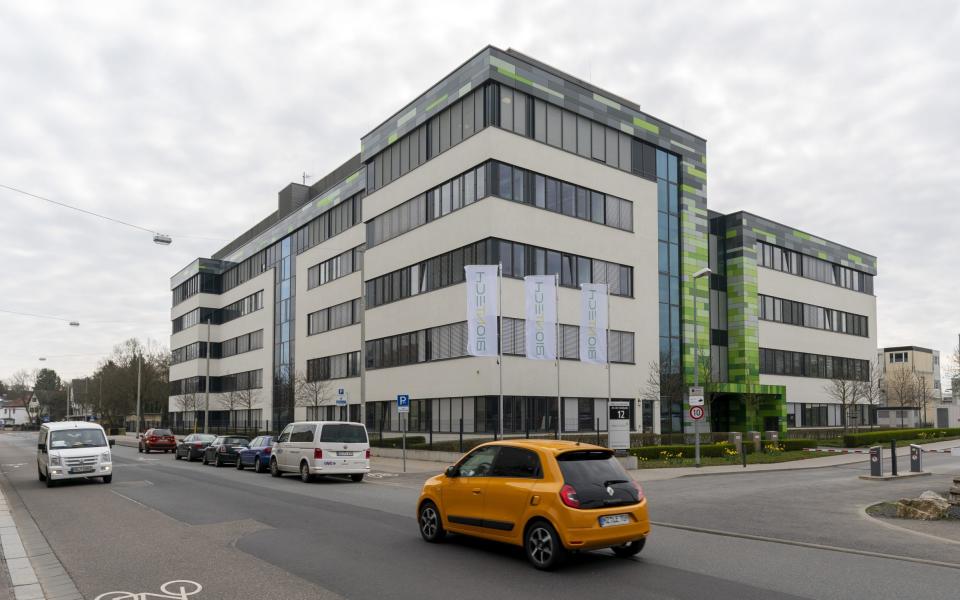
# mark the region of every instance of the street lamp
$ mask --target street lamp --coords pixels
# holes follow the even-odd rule
[[[695,353],[694,376],[694,387],[699,387],[699,373],[700,359],[698,329],[699,325],[698,320],[697,296],[699,279],[712,274],[712,270],[707,266],[693,274],[694,294],[694,337]],[[694,420],[695,446],[695,467],[701,467],[699,425],[699,419]]]

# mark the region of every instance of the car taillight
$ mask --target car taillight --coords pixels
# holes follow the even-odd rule
[[[639,501],[644,499],[644,493],[642,488],[638,482],[634,481],[633,480],[633,485],[635,488],[637,492],[637,500]]]
[[[156,442],[158,438],[155,436],[149,436],[148,440],[151,442]]]
[[[202,442],[195,442],[194,445],[197,449],[198,448],[202,447]]]
[[[570,484],[566,484],[561,488],[560,493],[561,501],[567,506],[573,508],[580,508],[580,503],[578,499],[576,490]]]
[[[264,454],[270,454],[272,450],[272,448],[270,447],[264,447],[263,450],[262,450]]]
[[[322,459],[323,455],[322,449],[316,448],[314,450],[314,459],[317,460]]]
[[[367,449],[365,453],[365,457],[366,459],[370,459],[371,457],[371,450],[369,449]]]

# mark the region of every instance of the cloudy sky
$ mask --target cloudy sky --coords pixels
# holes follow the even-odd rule
[[[87,375],[114,344],[132,336],[169,342],[170,276],[197,256],[206,256],[276,208],[276,192],[303,172],[321,176],[358,151],[360,137],[488,43],[517,49],[641,104],[647,112],[708,138],[710,208],[720,211],[748,210],[878,256],[879,344],[954,348],[960,328],[960,217],[958,141],[960,130],[960,8],[953,1],[901,2],[498,2],[124,2],[19,2],[0,5],[0,183],[173,235],[169,248],[152,244],[151,236],[0,189],[0,309],[80,320],[79,329],[61,321],[0,313],[0,377],[46,364],[69,376]]]

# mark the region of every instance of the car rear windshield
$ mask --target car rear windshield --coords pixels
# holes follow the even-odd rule
[[[107,442],[101,429],[69,429],[67,430],[53,431],[50,435],[50,449],[57,449],[95,447],[107,446]]]
[[[601,508],[620,505],[634,504],[640,501],[638,492],[629,476],[610,451],[596,450],[585,450],[564,453],[558,456],[557,460],[564,478],[565,483],[573,487],[582,508]]]
[[[154,429],[152,433],[152,435],[157,436],[171,436],[173,435],[171,431],[167,429]]]
[[[225,445],[247,445],[249,441],[248,439],[239,437],[227,437],[221,442]]]
[[[343,424],[325,424],[322,428],[320,442],[345,443],[367,443],[367,437],[365,428],[361,425]]]
[[[207,442],[212,442],[217,437],[211,434],[194,434],[196,435],[195,439],[198,441]]]

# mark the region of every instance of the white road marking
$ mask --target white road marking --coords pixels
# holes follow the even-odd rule
[[[188,580],[176,580],[167,582],[160,586],[160,594],[147,592],[137,593],[122,591],[116,591],[108,592],[98,595],[94,600],[146,600],[153,599],[176,600],[186,600],[188,597],[198,593],[203,589],[202,585],[196,582]]]
[[[367,474],[367,477],[374,478],[374,479],[392,477],[396,477],[399,475],[396,473],[374,473],[372,472]]]

